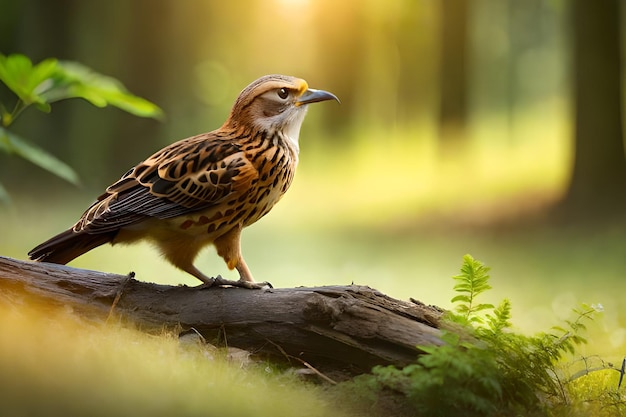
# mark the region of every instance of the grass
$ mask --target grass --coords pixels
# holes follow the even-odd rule
[[[36,309],[32,306],[10,306],[0,303],[0,382],[0,407],[4,416],[86,416],[132,415],[137,416],[241,416],[245,415],[264,416],[290,415],[307,416],[329,416],[338,414],[324,403],[316,390],[271,368],[259,365],[245,368],[197,345],[186,346],[179,343],[177,338],[170,334],[151,336],[117,324],[97,324],[80,320],[67,310]]]

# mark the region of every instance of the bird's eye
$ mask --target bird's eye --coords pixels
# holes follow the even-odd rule
[[[280,98],[284,100],[285,98],[286,100],[289,95],[289,91],[285,88],[280,88],[277,93],[279,97]]]

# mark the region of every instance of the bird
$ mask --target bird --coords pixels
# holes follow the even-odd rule
[[[37,246],[27,254],[32,261],[64,264],[103,244],[130,244],[144,240],[150,241],[171,264],[202,281],[201,286],[228,285],[252,289],[265,287],[268,282],[256,282],[242,255],[240,242],[242,230],[266,215],[290,187],[298,162],[300,129],[310,104],[339,98],[327,91],[310,88],[305,80],[291,76],[272,74],[255,80],[241,91],[221,128],[172,143],[133,167],[114,183],[87,209],[73,226]],[[198,252],[212,243],[230,270],[236,269],[240,275],[238,281],[206,276],[194,265]]]

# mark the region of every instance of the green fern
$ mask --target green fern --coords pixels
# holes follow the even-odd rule
[[[453,277],[456,282],[454,289],[458,294],[452,299],[455,313],[449,313],[444,317],[448,320],[463,324],[470,337],[464,336],[445,331],[441,332],[444,346],[418,346],[424,354],[419,356],[416,362],[403,368],[390,366],[373,368],[373,377],[381,389],[390,389],[404,396],[419,415],[442,416],[452,415],[479,416],[533,415],[540,416],[553,415],[554,410],[570,408],[569,380],[561,376],[561,362],[565,354],[573,354],[578,346],[587,342],[581,333],[587,329],[584,322],[592,318],[597,308],[585,306],[574,310],[575,320],[565,320],[565,326],[552,328],[550,332],[529,336],[516,333],[512,330],[512,305],[506,298],[496,307],[490,304],[477,302],[477,297],[491,288],[489,284],[489,268],[470,256],[466,255],[459,275]],[[620,411],[626,411],[625,404]]]
[[[414,407],[418,415],[439,416],[463,415],[468,416],[484,416],[494,415],[498,410],[503,394],[498,375],[497,365],[490,352],[471,344],[461,343],[458,336],[448,332],[444,337],[447,345],[436,347],[421,347],[427,354],[420,356],[416,363],[399,370],[393,367],[376,367],[373,372],[385,387],[403,393]]]
[[[488,273],[490,268],[475,259],[468,254],[463,257],[463,262],[460,274],[453,277],[457,282],[453,289],[459,294],[451,299],[451,303],[457,303],[455,309],[457,316],[451,318],[455,321],[467,324],[477,323],[478,324],[483,323],[483,318],[477,314],[485,310],[494,308],[493,304],[481,303],[475,303],[478,296],[491,288],[488,282],[490,277]]]
[[[488,329],[494,333],[494,335],[499,335],[503,333],[505,329],[512,327],[512,323],[510,321],[512,316],[511,309],[511,304],[508,299],[504,299],[497,308],[493,309],[493,314],[487,314],[486,317]]]

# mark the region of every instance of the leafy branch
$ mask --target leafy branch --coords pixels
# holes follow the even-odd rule
[[[39,110],[47,113],[51,111],[51,104],[57,101],[74,98],[81,98],[98,107],[113,106],[140,117],[162,118],[162,112],[158,106],[144,99],[131,94],[118,80],[98,73],[80,63],[68,61],[62,61],[52,58],[46,59],[34,65],[29,58],[20,54],[13,54],[6,56],[0,53],[0,81],[17,96],[14,105],[10,107],[0,102],[0,152],[21,157],[75,185],[79,182],[78,176],[72,168],[49,153],[8,130],[18,117],[28,108],[33,106]],[[5,188],[0,183],[0,201],[9,201],[9,196]]]

